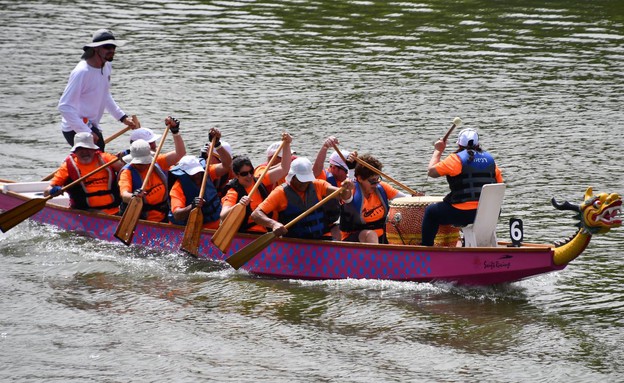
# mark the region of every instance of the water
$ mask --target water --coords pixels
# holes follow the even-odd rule
[[[123,1],[19,2],[0,0],[0,52],[4,59],[0,71],[0,158],[4,164],[1,178],[35,181],[52,172],[67,154],[56,106],[69,74],[94,30],[107,26],[129,44],[117,50],[113,74],[113,96],[128,114],[137,114],[143,125],[161,132],[167,114],[179,118],[189,153],[200,152],[210,126],[218,126],[236,153],[247,153],[256,164],[262,162],[266,147],[284,131],[292,133],[297,154],[313,158],[327,135],[337,135],[344,148],[373,153],[383,161],[386,174],[430,195],[444,195],[447,183],[425,177],[434,139],[443,135],[456,115],[480,131],[483,145],[496,156],[508,185],[498,237],[507,238],[505,224],[513,216],[524,220],[526,242],[553,242],[574,232],[572,216],[549,207],[550,196],[579,203],[587,187],[622,194],[622,136],[619,130],[623,102],[624,10],[618,1],[420,1],[384,2],[362,1],[145,1],[138,4]],[[216,263],[192,261],[181,255],[106,243],[28,222],[0,236],[0,379],[4,381],[148,382],[163,381],[377,382],[382,381],[509,382],[540,381],[617,382],[623,380],[624,244],[620,230],[593,239],[589,249],[563,271],[504,286],[472,289],[450,285],[359,281],[305,282],[260,279]],[[107,114],[102,123],[106,136],[123,127]],[[126,136],[109,144],[111,152],[126,148]]]

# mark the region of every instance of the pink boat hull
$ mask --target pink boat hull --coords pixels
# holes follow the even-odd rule
[[[330,279],[369,279],[424,282],[444,281],[468,285],[489,285],[516,281],[532,276],[563,269],[566,265],[558,266],[553,263],[553,247],[549,245],[525,245],[518,247],[475,248],[407,246],[399,245],[372,245],[327,241],[309,241],[293,239],[277,239],[241,268],[253,274],[278,278],[319,280]],[[53,204],[49,202],[44,209],[32,216],[31,220],[106,241],[121,243],[114,236],[120,217],[75,210]],[[175,251],[179,249],[184,227],[172,225],[139,221],[132,243],[141,246]],[[209,241],[214,231],[203,230],[198,254],[201,259],[222,261],[254,240],[255,236],[243,234],[237,235],[232,242],[228,254],[224,254]],[[15,193],[0,193],[0,209],[6,211],[24,202],[27,198]]]

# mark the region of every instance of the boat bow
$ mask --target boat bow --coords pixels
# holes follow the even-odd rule
[[[579,205],[574,205],[568,202],[558,203],[553,197],[551,202],[556,209],[563,210],[571,210],[577,212],[576,218],[580,221],[576,224],[579,228],[576,234],[564,241],[555,244],[553,259],[554,264],[559,265],[563,265],[567,264],[573,260],[584,251],[594,234],[603,234],[608,232],[613,228],[621,226],[622,222],[620,217],[622,201],[620,195],[616,193],[602,193],[594,195],[591,186],[586,190],[584,202]]]

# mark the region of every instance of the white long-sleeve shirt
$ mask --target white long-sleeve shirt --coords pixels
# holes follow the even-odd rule
[[[91,130],[83,119],[86,118],[98,127],[105,109],[118,121],[125,114],[117,104],[110,93],[110,89],[112,66],[110,62],[106,62],[103,69],[89,66],[85,60],[81,60],[72,71],[65,89],[58,103],[58,109],[62,115],[61,129],[65,132],[73,131],[77,132],[90,132]]]

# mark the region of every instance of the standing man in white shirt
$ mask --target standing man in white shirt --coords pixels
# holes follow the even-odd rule
[[[70,74],[68,82],[58,104],[58,109],[62,116],[61,128],[68,143],[73,146],[75,134],[81,132],[92,132],[95,141],[99,148],[104,152],[105,143],[99,124],[105,109],[115,118],[133,129],[135,125],[131,118],[117,105],[110,92],[112,65],[116,47],[125,45],[125,41],[115,39],[111,30],[101,29],[93,33],[92,42],[83,46],[84,52],[80,61]]]

